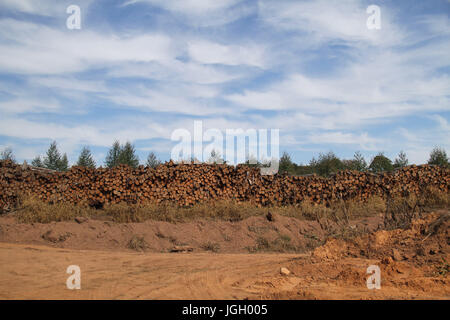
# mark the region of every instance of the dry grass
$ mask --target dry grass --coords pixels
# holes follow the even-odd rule
[[[215,253],[219,252],[220,248],[220,244],[218,243],[207,241],[209,242],[207,242],[201,246],[201,248],[207,251],[215,252]]]
[[[442,192],[435,188],[426,187],[418,194],[411,194],[401,197],[391,197],[386,200],[386,208],[384,218],[384,228],[389,230],[400,228],[404,229],[409,228],[413,219],[416,218],[421,217],[424,212],[442,208],[449,208],[450,204],[450,194],[448,193]]]
[[[138,251],[144,251],[149,247],[147,243],[144,238],[145,237],[134,235],[133,236],[128,243],[128,248]]]
[[[148,220],[154,220],[171,222],[173,223],[191,221],[201,218],[206,219],[214,219],[229,221],[239,221],[251,216],[258,215],[262,215],[266,213],[266,209],[262,208],[258,208],[248,203],[237,203],[229,201],[219,201],[212,203],[200,203],[191,207],[183,208],[171,203],[157,204],[152,203],[136,204],[131,204],[122,203],[105,205],[101,211],[106,215],[112,217],[115,222],[123,223],[132,222],[142,222]]]
[[[76,217],[91,217],[97,215],[97,211],[86,206],[77,206],[67,203],[62,202],[51,204],[45,202],[33,196],[28,196],[26,197],[21,197],[19,201],[19,205],[15,212],[15,215],[19,223],[46,223],[70,220],[72,220]]]
[[[402,197],[392,197],[385,199],[375,196],[363,202],[355,200],[343,200],[331,202],[326,205],[313,203],[305,201],[297,205],[265,208],[256,206],[250,202],[244,203],[238,203],[224,200],[206,203],[200,203],[190,207],[180,207],[173,203],[115,204],[105,204],[102,209],[94,209],[85,204],[76,205],[60,202],[49,204],[33,196],[21,197],[14,214],[20,223],[47,223],[55,221],[68,221],[80,216],[89,217],[107,216],[118,223],[143,222],[147,220],[167,221],[172,223],[192,221],[200,219],[231,221],[240,221],[251,216],[265,216],[269,209],[272,214],[310,220],[315,220],[319,222],[329,220],[341,225],[347,225],[350,220],[362,217],[385,213],[385,223],[393,228],[402,227],[417,214],[429,209],[446,208],[450,207],[450,194],[426,187],[420,195],[409,195]]]
[[[270,210],[281,215],[307,219],[310,220],[316,220],[320,218],[336,220],[346,219],[354,219],[362,217],[371,216],[378,214],[386,209],[386,201],[382,198],[378,196],[373,196],[365,201],[351,200],[335,200],[326,204],[318,204],[308,201],[302,201],[299,205],[295,206],[276,207]]]
[[[436,188],[432,187],[425,187],[420,193],[419,197],[417,198],[418,204],[424,208],[429,209],[448,208],[450,205],[450,193],[443,192]]]
[[[433,273],[437,276],[447,277],[447,276],[450,272],[450,264],[443,258],[442,257],[442,262],[434,268],[436,268],[436,271]]]
[[[250,253],[263,252],[279,252],[283,253],[288,252],[295,252],[299,250],[296,246],[292,244],[289,236],[285,235],[281,235],[272,241],[270,241],[264,237],[261,236],[256,239],[256,245],[252,247],[248,247],[247,249]]]
[[[338,200],[332,203],[331,203],[330,207],[334,213],[333,216],[338,219],[352,219],[369,216],[373,216],[380,213],[386,211],[386,201],[381,197],[377,196],[373,196],[365,201],[349,200]]]

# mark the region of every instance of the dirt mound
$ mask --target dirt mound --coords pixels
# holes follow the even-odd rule
[[[417,267],[425,265],[433,265],[447,263],[450,250],[450,235],[449,237],[450,213],[447,211],[439,211],[428,215],[421,219],[413,220],[410,228],[405,230],[399,229],[390,231],[382,230],[369,234],[361,236],[349,241],[334,239],[330,240],[324,245],[315,249],[312,256],[319,259],[324,259],[335,260],[347,257],[357,258],[378,259],[385,265],[404,261]]]
[[[224,253],[238,252],[242,253],[273,252],[306,252],[322,244],[327,236],[317,221],[312,221],[283,216],[277,216],[275,221],[269,221],[266,216],[253,216],[243,220],[234,222],[228,221],[203,219],[190,222],[177,223],[149,220],[139,223],[116,223],[106,216],[94,218],[76,217],[71,221],[44,223],[18,223],[13,213],[8,215],[0,216],[0,242],[36,244],[53,246],[63,248],[99,250],[117,250],[126,251],[133,250],[151,252],[167,252],[180,251],[179,247],[189,246],[195,252],[202,252],[206,251]],[[353,222],[356,228],[372,231],[383,221],[381,216],[361,218]]]
[[[423,218],[414,220],[409,228],[404,230],[400,229],[389,231],[378,231],[357,237],[351,240],[331,239],[325,245],[315,248],[309,258],[293,259],[290,264],[285,265],[292,273],[286,278],[280,277],[268,277],[254,282],[252,286],[260,289],[263,298],[274,299],[450,299],[449,260],[449,234],[450,212],[446,210],[432,213]],[[380,270],[381,290],[371,290],[367,288],[368,266],[378,266]],[[261,283],[271,283],[261,287]]]

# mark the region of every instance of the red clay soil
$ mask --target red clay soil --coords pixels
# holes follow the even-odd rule
[[[280,217],[273,223],[262,217],[255,217],[239,222],[207,221],[173,224],[153,221],[137,224],[115,224],[108,221],[90,220],[81,223],[73,222],[28,225],[16,223],[13,216],[0,217],[0,298],[5,299],[249,299],[450,299],[449,264],[449,211],[444,210],[433,213],[413,222],[410,229],[372,232],[349,240],[330,240],[324,245],[306,253],[248,253],[248,247],[256,246],[258,237],[263,235],[268,239],[275,239],[281,235],[289,236],[293,245],[300,251],[308,246],[306,240],[321,236],[321,230],[314,222]],[[66,268],[73,263],[81,268],[81,290],[66,289]],[[368,265],[378,265],[381,270],[381,289],[368,289],[366,285]],[[142,235],[149,246],[144,252],[136,252],[126,247],[134,234]],[[193,253],[163,253],[174,247],[174,242],[193,246]],[[208,252],[207,241],[219,244],[218,253]],[[364,221],[369,227],[375,228],[380,219],[376,221]],[[287,276],[280,273],[281,266],[287,268],[290,272]],[[361,220],[356,228],[364,226]]]
[[[307,298],[334,299],[338,298],[355,299],[450,299],[450,282],[448,278],[450,271],[450,238],[449,234],[450,216],[450,211],[440,211],[428,215],[424,218],[415,220],[408,230],[377,231],[348,241],[332,239],[324,245],[315,249],[309,259],[301,259],[289,266],[298,279],[307,280],[307,282],[285,292],[273,292],[265,297],[272,298]],[[381,289],[368,290],[366,284],[367,277],[366,270],[369,265],[378,265],[381,271]]]

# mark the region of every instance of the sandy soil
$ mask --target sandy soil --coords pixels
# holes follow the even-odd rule
[[[53,245],[31,244],[0,242],[0,298],[7,299],[247,299],[450,299],[450,282],[447,274],[449,259],[449,227],[448,210],[431,214],[417,221],[407,230],[379,231],[364,235],[350,241],[332,240],[310,252],[292,254],[268,253],[211,253],[195,251],[191,253],[161,253],[151,250],[144,252],[134,252],[124,249],[89,250],[58,247],[68,240],[52,242],[41,238],[40,231],[34,241]],[[81,290],[70,290],[66,288],[66,268],[70,265],[78,265],[81,269]],[[381,268],[381,289],[368,290],[366,286],[366,267],[375,264]],[[24,228],[22,224],[16,227],[10,220],[1,224],[3,237],[16,228]],[[287,268],[291,273],[285,276],[279,272],[281,267]],[[21,236],[16,234],[16,240],[30,236],[24,231]]]
[[[236,222],[205,220],[183,223],[172,223],[150,220],[140,223],[116,223],[106,220],[107,216],[94,219],[81,218],[77,221],[56,222],[45,224],[40,223],[24,224],[17,223],[14,215],[0,216],[0,242],[45,245],[61,248],[115,251],[130,251],[129,246],[130,240],[136,237],[143,239],[146,243],[145,252],[169,252],[176,246],[188,246],[193,248],[194,252],[204,252],[207,244],[214,246],[214,251],[222,253],[250,253],[258,243],[259,237],[267,240],[271,249],[275,246],[280,247],[280,243],[284,244],[285,251],[304,253],[322,244],[326,238],[328,232],[339,232],[339,227],[331,221],[322,221],[328,228],[326,232],[317,221],[311,221],[282,216],[276,216],[274,221],[270,221],[264,216],[255,216]],[[382,221],[382,215],[363,218],[350,222],[354,231],[369,232],[375,230]]]

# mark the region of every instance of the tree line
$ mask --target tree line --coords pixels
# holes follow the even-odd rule
[[[119,141],[115,141],[109,150],[104,163],[105,167],[112,168],[121,164],[124,164],[129,166],[135,168],[140,164],[134,145],[129,142],[121,145]],[[61,154],[58,149],[56,141],[53,141],[43,157],[37,156],[32,160],[31,165],[37,167],[60,171],[67,171],[69,168],[67,153]],[[74,165],[78,166],[92,168],[96,168],[97,165],[89,147],[84,146],[81,151],[77,161]],[[7,146],[0,154],[0,160],[9,160],[13,162],[17,162],[11,148]],[[147,158],[146,165],[155,169],[161,162],[156,156],[154,152],[150,152]]]
[[[328,176],[342,170],[348,170],[367,171],[376,173],[380,172],[389,171],[407,166],[409,162],[406,154],[402,150],[393,161],[384,155],[384,153],[379,153],[368,163],[359,151],[355,152],[353,159],[340,159],[335,153],[331,152],[325,153],[320,153],[317,158],[313,157],[307,165],[297,164],[292,161],[290,154],[284,151],[279,160],[279,172],[291,175],[296,175],[317,174],[323,176]],[[112,168],[118,165],[123,164],[136,168],[140,163],[134,145],[129,142],[122,144],[116,140],[108,151],[104,164],[107,168]],[[65,171],[69,169],[68,159],[66,154],[61,154],[57,147],[56,141],[52,141],[44,157],[38,156],[33,159],[31,163],[32,166],[45,168],[60,171]],[[449,167],[449,161],[446,152],[443,148],[435,147],[430,153],[429,159],[427,163],[437,165]],[[82,149],[75,165],[84,167],[93,168],[97,167],[96,163],[89,147],[84,146]],[[156,168],[161,162],[156,156],[154,152],[150,152],[146,160],[145,166]],[[0,160],[10,160],[16,162],[12,149],[7,147],[0,154]],[[225,163],[218,152],[213,150],[210,157],[207,162],[212,163]],[[247,160],[246,165],[251,166],[262,166],[262,163],[250,164],[251,161]]]
[[[409,165],[409,161],[405,152],[401,151],[393,161],[380,152],[368,163],[359,151],[355,152],[353,159],[341,159],[331,152],[325,153],[320,153],[318,158],[313,157],[307,165],[299,165],[293,162],[289,154],[285,151],[279,161],[279,172],[295,175],[317,174],[323,176],[328,176],[343,170],[347,170],[366,171],[375,173],[392,171]],[[446,152],[443,148],[435,147],[430,153],[427,163],[430,164],[449,167],[449,161]]]

